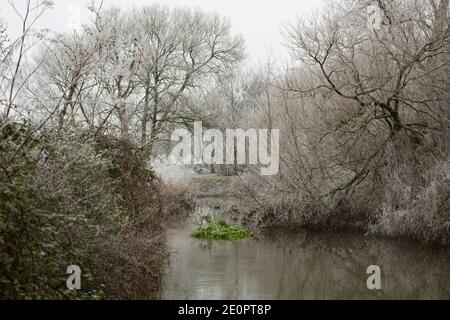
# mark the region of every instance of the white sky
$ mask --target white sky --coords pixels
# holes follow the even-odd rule
[[[297,17],[305,15],[321,5],[322,0],[125,0],[104,0],[104,7],[117,6],[124,8],[132,6],[139,7],[154,4],[159,4],[171,6],[184,6],[200,8],[207,12],[216,12],[230,19],[235,33],[242,34],[245,40],[247,53],[252,62],[263,62],[268,58],[287,58],[287,53],[281,43],[282,39],[280,31],[284,23],[295,21]],[[90,1],[86,0],[54,0],[55,6],[44,15],[37,26],[60,32],[70,31],[74,24],[87,22],[90,18],[89,12],[85,8]],[[10,35],[17,37],[20,33],[20,21],[10,8],[6,0],[0,0],[0,16],[7,22]],[[18,8],[23,7],[25,0],[13,0]]]

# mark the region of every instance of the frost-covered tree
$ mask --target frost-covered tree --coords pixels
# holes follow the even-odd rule
[[[34,29],[37,20],[43,15],[45,11],[53,6],[53,2],[49,0],[43,0],[35,1],[27,0],[22,4],[23,8],[23,14],[21,10],[13,0],[6,1],[16,15],[16,17],[20,24],[20,36],[16,39],[8,39],[4,22],[0,21],[0,69],[2,73],[0,80],[0,105],[4,110],[2,116],[10,117],[15,106],[16,99],[18,98],[20,92],[37,68],[24,68],[27,64],[27,59],[29,51],[42,39],[43,35]]]
[[[70,35],[58,35],[49,46],[48,57],[35,82],[34,98],[41,96],[37,91],[47,91],[47,98],[56,102],[57,95],[63,97],[59,111],[59,128],[63,127],[69,120],[85,123],[99,132],[118,129],[125,138],[138,138],[147,151],[151,152],[153,144],[169,126],[195,121],[199,116],[199,108],[193,102],[207,89],[243,58],[243,43],[241,38],[232,35],[229,21],[219,16],[207,14],[197,10],[185,9],[176,9],[170,10],[164,7],[152,6],[140,10],[122,11],[118,9],[101,10],[91,7],[96,22],[85,26],[81,32]],[[43,108],[48,108],[46,103],[40,103]]]
[[[450,69],[449,51],[450,29],[448,21],[448,1],[375,1],[349,0],[331,4],[320,14],[310,19],[305,19],[287,29],[285,36],[293,57],[297,61],[296,68],[302,72],[301,78],[294,71],[283,85],[286,90],[309,101],[310,113],[315,117],[316,133],[312,143],[316,144],[315,152],[323,146],[323,152],[318,152],[328,160],[323,165],[333,169],[321,171],[329,175],[333,172],[332,194],[350,191],[364,180],[374,167],[378,166],[383,157],[384,145],[401,132],[419,144],[426,134],[443,130],[449,126],[448,110],[449,88],[448,73]],[[368,28],[370,13],[367,9],[369,5],[379,6],[379,14],[384,15],[380,28]],[[330,146],[334,146],[335,151],[330,152]]]
[[[193,91],[198,92],[212,86],[208,83],[223,76],[225,72],[242,59],[243,55],[243,43],[240,37],[232,36],[231,31],[231,26],[229,21],[217,15],[209,15],[197,10],[183,9],[170,10],[159,6],[145,8],[136,14],[142,37],[140,38],[144,57],[139,73],[140,81],[140,86],[143,92],[143,107],[141,123],[141,135],[142,143],[152,145],[166,124],[175,123],[191,122],[193,113],[187,111],[179,99],[184,95]]]

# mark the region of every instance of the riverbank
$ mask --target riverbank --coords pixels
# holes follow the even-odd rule
[[[260,228],[264,223],[256,221],[257,215],[242,215],[242,207],[249,212],[257,209],[243,192],[243,187],[236,177],[199,176],[194,178],[192,188],[196,195],[196,213],[180,219],[167,230],[167,247],[170,254],[163,281],[161,295],[162,299],[344,299],[436,299],[450,296],[450,289],[446,285],[450,279],[447,271],[449,255],[445,249],[419,246],[412,241],[381,238],[354,232],[331,232],[298,230],[270,227]],[[197,215],[205,212],[223,218],[232,223],[246,225],[257,233],[255,238],[236,241],[204,241],[193,238],[192,233],[198,226]],[[366,268],[371,265],[379,265],[383,273],[383,291],[369,291],[365,285],[367,278]]]
[[[308,207],[308,204],[299,199],[291,198],[281,193],[277,199],[272,199],[268,196],[257,192],[258,184],[248,176],[240,177],[232,176],[204,175],[194,177],[190,187],[193,191],[191,195],[199,204],[200,210],[204,207],[213,206],[233,222],[237,222],[256,231],[278,229],[283,229],[295,232],[302,232],[353,233],[387,239],[409,241],[418,245],[433,247],[446,248],[450,243],[450,224],[448,225],[447,240],[438,239],[426,241],[421,237],[408,234],[398,234],[376,227],[381,216],[364,209],[356,210],[344,202],[334,209]]]

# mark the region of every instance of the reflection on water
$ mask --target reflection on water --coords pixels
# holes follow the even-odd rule
[[[343,299],[450,299],[450,253],[447,251],[419,248],[414,244],[376,239],[371,239],[357,235],[318,235],[276,232],[261,239],[232,242],[216,242],[208,245],[189,236],[195,227],[192,223],[169,232],[169,246],[171,253],[170,263],[166,273],[162,297],[168,299]],[[367,268],[371,265],[381,266],[383,290],[379,291],[369,291],[366,286]]]

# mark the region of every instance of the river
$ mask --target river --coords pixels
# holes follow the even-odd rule
[[[373,238],[356,234],[341,234],[294,232],[275,230],[252,239],[242,241],[226,242],[222,241],[209,243],[192,238],[191,233],[196,227],[193,219],[189,218],[168,232],[168,244],[170,255],[163,282],[162,299],[171,299],[213,300],[220,299],[264,299],[298,300],[307,299],[450,299],[450,251],[443,249],[433,249],[420,246],[414,242]],[[373,291],[367,289],[367,268],[372,265],[381,267],[381,277],[382,289]]]

